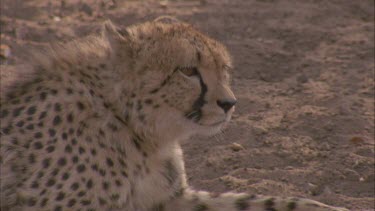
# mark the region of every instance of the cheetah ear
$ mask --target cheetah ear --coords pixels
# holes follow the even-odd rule
[[[128,34],[125,29],[124,32],[120,32],[114,24],[109,20],[108,20],[104,22],[101,32],[104,39],[107,39],[112,49],[116,50],[122,46],[124,46],[125,43],[127,43],[129,34]]]

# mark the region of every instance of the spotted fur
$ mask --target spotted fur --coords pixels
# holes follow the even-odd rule
[[[181,148],[179,142],[196,134],[214,134],[221,130],[231,117],[236,100],[229,86],[230,57],[223,45],[198,32],[188,24],[172,21],[164,22],[164,18],[119,30],[110,22],[104,23],[102,35],[89,37],[66,45],[55,46],[46,53],[33,56],[33,70],[2,90],[0,114],[1,120],[1,209],[5,211],[81,210],[174,211],[190,211],[283,210],[343,210],[305,199],[252,196],[242,193],[213,194],[206,192],[193,190],[187,185]]]

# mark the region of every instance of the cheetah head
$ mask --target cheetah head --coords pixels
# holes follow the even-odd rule
[[[230,88],[231,59],[226,49],[223,45],[199,32],[189,25],[181,22],[168,22],[157,20],[119,30],[109,22],[105,23],[103,31],[104,36],[109,42],[112,53],[111,59],[115,70],[120,74],[118,78],[122,80],[122,88],[119,88],[118,99],[125,99],[122,103],[124,109],[122,115],[129,119],[131,124],[147,133],[165,138],[186,138],[196,134],[207,135],[212,135],[220,131],[230,119],[236,103],[236,99]],[[122,96],[127,93],[126,97]]]

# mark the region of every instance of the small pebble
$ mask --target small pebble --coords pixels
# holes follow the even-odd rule
[[[365,142],[363,138],[355,136],[356,137],[352,137],[350,140],[351,143],[354,144],[359,145],[364,143]]]
[[[238,151],[246,149],[242,146],[242,145],[235,142],[231,144],[230,147],[233,151],[237,152]]]
[[[259,126],[254,126],[252,130],[255,135],[262,135],[267,134],[268,130],[266,128]]]
[[[57,22],[61,21],[61,18],[57,16],[54,16],[53,19],[56,23]]]
[[[11,50],[9,46],[2,44],[0,46],[0,56],[5,59],[9,58],[11,55]]]

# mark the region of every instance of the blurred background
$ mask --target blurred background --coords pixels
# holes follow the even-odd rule
[[[110,0],[1,0],[0,30],[1,38],[0,62],[2,82],[15,71],[15,65],[22,64],[31,49],[42,47],[54,42],[67,42],[96,32],[103,21],[109,19],[122,27],[150,20],[162,15],[170,15],[191,24],[204,33],[224,43],[234,58],[233,88],[239,102],[232,120],[224,133],[208,138],[195,138],[183,144],[189,183],[196,188],[219,192],[231,190],[249,192],[254,194],[308,197],[328,204],[347,207],[356,210],[374,210],[374,14],[374,0],[366,0],[190,0],[148,1]]]

